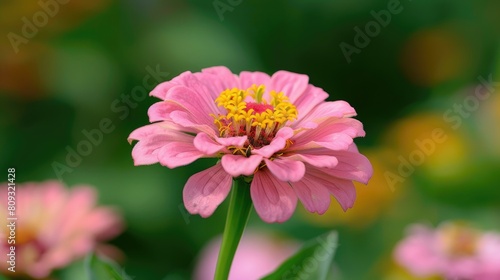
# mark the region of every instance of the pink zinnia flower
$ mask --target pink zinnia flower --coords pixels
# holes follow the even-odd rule
[[[394,254],[395,260],[416,276],[422,277],[433,276],[439,276],[448,279],[481,280],[495,280],[500,279],[500,234],[491,232],[480,232],[480,231],[459,223],[445,223],[434,230],[422,225],[415,225],[411,227],[408,236],[398,244]]]
[[[11,233],[9,228],[3,226],[0,232],[0,246],[3,252],[10,252],[10,247],[15,246],[16,265],[14,276],[26,275],[33,278],[44,278],[50,275],[52,270],[64,267],[73,261],[84,256],[95,249],[111,252],[117,252],[115,248],[99,244],[99,241],[105,240],[115,236],[122,231],[122,223],[120,218],[112,209],[103,207],[96,207],[96,194],[93,188],[85,186],[74,187],[70,191],[57,181],[49,181],[41,183],[33,183],[17,184],[15,192],[15,216],[10,216],[7,203],[8,190],[7,183],[0,184],[0,219],[5,222],[8,218],[15,217],[15,244],[8,243]],[[7,270],[10,264],[3,260],[0,264],[0,271],[4,271],[8,275],[13,272]]]
[[[265,234],[256,232],[249,232],[243,236],[236,252],[229,276],[228,280],[250,280],[259,279],[271,273],[276,269],[298,249],[298,243],[271,237]],[[213,280],[218,255],[220,249],[221,239],[220,237],[211,241],[201,252],[195,271],[194,279],[199,280]]]
[[[139,140],[132,152],[135,165],[159,163],[170,168],[186,165],[200,158],[207,157],[221,158],[216,165],[194,175],[187,181],[183,193],[185,206],[190,213],[209,217],[230,192],[232,178],[243,176],[253,176],[250,191],[254,206],[260,217],[267,222],[283,222],[290,218],[299,198],[308,211],[323,214],[329,207],[331,193],[345,210],[353,206],[356,194],[352,180],[367,183],[372,174],[372,168],[367,158],[359,153],[352,139],[365,135],[362,124],[351,117],[356,115],[355,110],[345,101],[324,102],[329,95],[322,90],[308,83],[308,76],[280,70],[271,76],[261,72],[241,72],[239,76],[232,73],[225,67],[204,68],[201,73],[184,72],[170,81],[158,85],[150,94],[163,100],[152,105],[148,112],[150,121],[155,123],[140,128],[131,133],[129,141]]]

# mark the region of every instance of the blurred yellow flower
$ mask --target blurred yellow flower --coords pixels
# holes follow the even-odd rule
[[[467,167],[472,154],[472,147],[469,140],[462,131],[463,129],[454,130],[450,124],[446,122],[442,115],[434,112],[420,112],[398,121],[388,129],[383,138],[384,145],[392,151],[391,163],[393,172],[399,176],[406,178],[412,175],[413,171],[420,169],[433,178],[441,180],[447,180],[459,177]],[[407,171],[409,172],[401,172],[401,170]]]

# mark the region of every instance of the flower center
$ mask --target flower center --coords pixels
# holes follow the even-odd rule
[[[224,115],[220,114],[216,116],[212,114],[214,118],[214,122],[217,126],[221,137],[247,136],[250,148],[257,148],[269,144],[279,129],[285,126],[288,121],[296,120],[298,113],[295,106],[289,102],[288,97],[281,92],[271,91],[269,103],[263,96],[265,92],[265,85],[257,86],[253,84],[250,88],[243,90],[238,88],[228,89],[222,92],[215,101],[219,107],[223,107],[228,112]]]
[[[442,231],[441,236],[442,240],[443,248],[446,254],[451,257],[458,257],[471,256],[475,254],[476,252],[479,235],[475,230],[459,224],[455,224],[446,226]]]
[[[31,242],[36,239],[36,232],[34,229],[26,228],[24,229],[23,227],[23,230],[18,232],[17,236],[16,237],[16,244],[19,245],[20,245]]]

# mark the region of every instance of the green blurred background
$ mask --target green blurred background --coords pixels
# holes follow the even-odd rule
[[[311,83],[330,93],[330,100],[346,100],[356,109],[367,133],[366,137],[356,141],[375,166],[375,175],[368,186],[357,186],[359,198],[353,209],[344,214],[336,204],[323,216],[307,214],[300,205],[292,219],[283,224],[265,224],[253,213],[248,227],[267,230],[292,239],[307,240],[331,229],[338,229],[340,244],[335,259],[342,279],[414,279],[400,271],[391,261],[391,251],[410,223],[419,222],[434,224],[451,219],[466,220],[481,228],[500,230],[500,101],[498,84],[477,89],[482,80],[500,81],[500,2],[493,0],[467,1],[436,0],[284,1],[245,0],[191,1],[125,0],[82,1],[74,0],[59,5],[45,20],[34,15],[44,10],[37,1],[1,0],[0,5],[0,115],[0,168],[16,167],[18,182],[60,179],[70,186],[83,183],[95,186],[100,192],[100,203],[119,206],[127,223],[127,231],[113,241],[126,255],[122,265],[129,274],[139,279],[189,279],[202,246],[222,232],[227,201],[208,219],[187,215],[182,204],[182,187],[189,176],[213,164],[214,160],[199,160],[195,164],[173,170],[158,165],[134,167],[127,137],[132,130],[148,123],[147,108],[157,100],[143,94],[161,81],[170,79],[187,69],[194,72],[210,66],[225,65],[235,73],[245,70],[272,72],[286,70],[309,75]],[[105,134],[78,159],[73,155],[68,163],[66,157],[87,139],[84,133],[98,130],[103,119],[111,124],[110,132]],[[430,141],[434,129],[444,130],[446,141],[427,146],[430,152],[418,159],[423,152],[415,142]],[[400,3],[383,25],[370,23],[391,6]],[[143,79],[149,75],[154,77],[145,85]],[[26,28],[27,22],[33,23],[35,29]],[[344,54],[347,43],[352,54]],[[150,73],[161,71],[157,78]],[[402,168],[406,160],[411,167]]]

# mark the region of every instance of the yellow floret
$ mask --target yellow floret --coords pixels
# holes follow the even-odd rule
[[[272,133],[277,128],[283,127],[287,121],[292,121],[296,119],[298,114],[295,106],[289,102],[288,97],[282,92],[271,91],[269,94],[271,98],[270,102],[264,98],[265,89],[265,85],[258,85],[253,84],[250,88],[243,90],[236,88],[228,89],[222,92],[215,101],[219,107],[223,107],[226,111],[226,115],[212,116],[221,136],[233,136],[248,133],[255,127],[255,137],[259,137],[261,131],[264,129],[266,133]],[[248,109],[246,101],[247,97],[251,97],[257,104],[271,105],[273,109],[268,109],[263,112],[255,112],[252,108]]]

